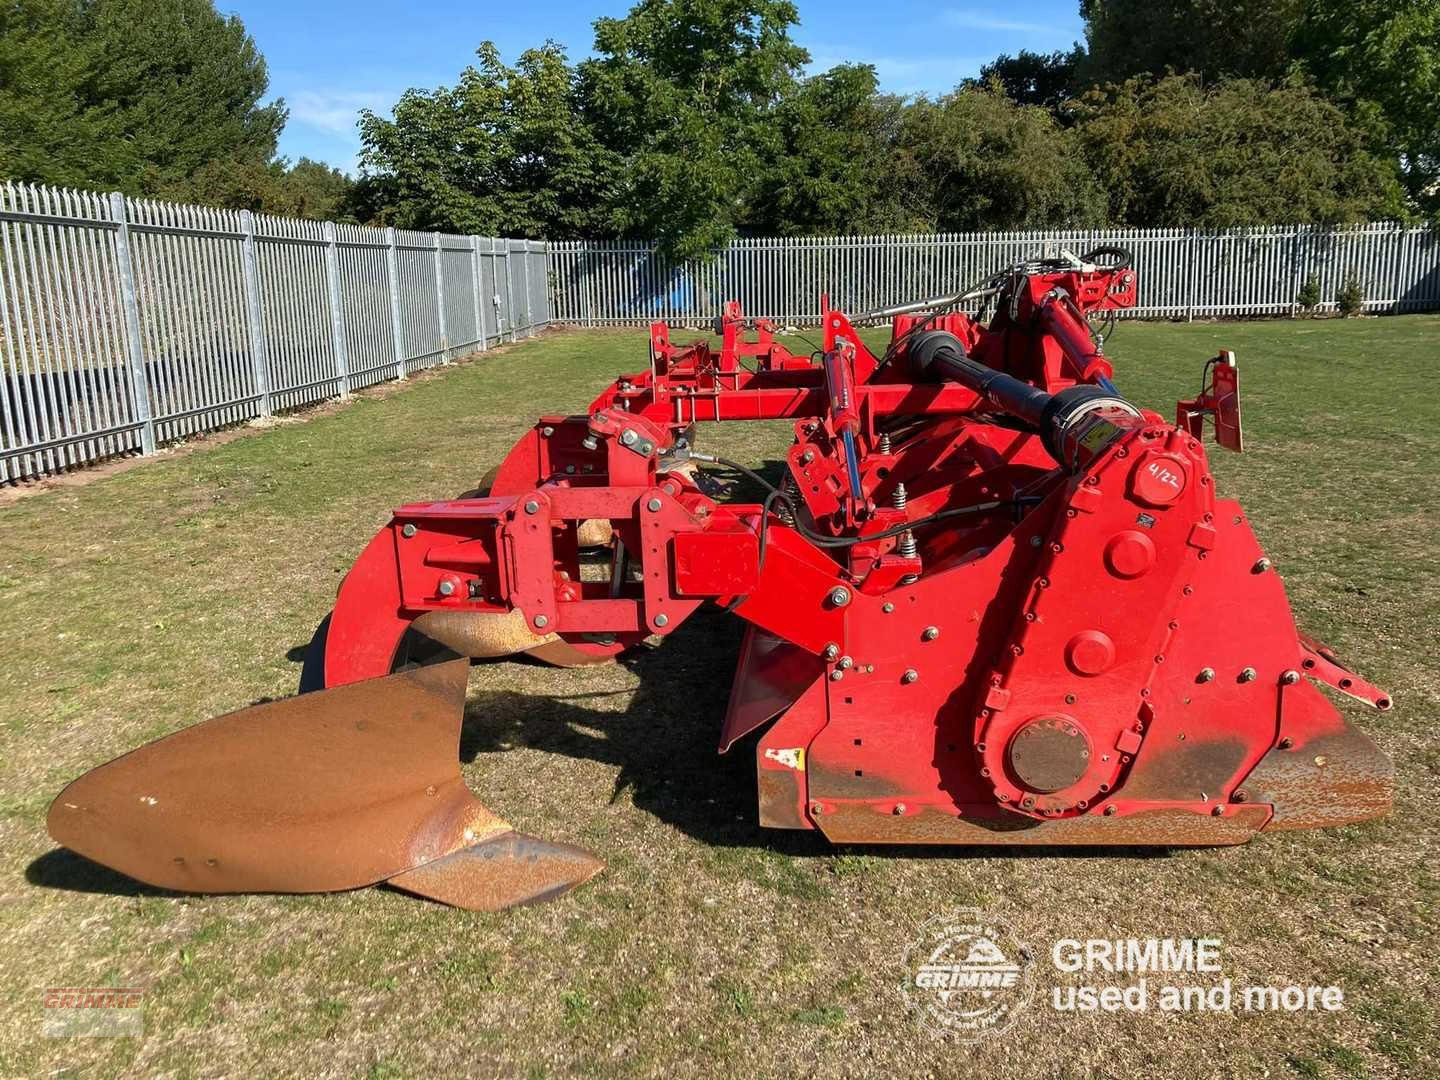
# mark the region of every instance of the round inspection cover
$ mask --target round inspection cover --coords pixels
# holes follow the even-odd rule
[[[1091,750],[1089,740],[1079,725],[1069,718],[1058,716],[1039,717],[1023,726],[1013,735],[1008,747],[1008,763],[1014,774],[1029,790],[1047,794],[1072,786],[1083,777],[1090,764]]]

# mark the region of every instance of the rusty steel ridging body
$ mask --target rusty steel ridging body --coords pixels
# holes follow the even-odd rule
[[[1123,258],[1106,265],[1069,258],[1008,267],[980,293],[996,305],[990,321],[944,308],[896,316],[885,354],[872,353],[846,316],[825,306],[819,357],[795,356],[774,340],[774,328],[728,305],[717,329],[722,344],[675,345],[663,323],[652,326],[650,369],[616,379],[583,415],[542,417],[480,488],[458,498],[400,506],[353,565],[313,654],[326,692],[259,707],[174,736],[76,781],[51,812],[60,841],[153,883],[200,890],[346,888],[381,880],[451,904],[488,907],[548,897],[591,875],[600,865],[583,851],[518,836],[465,793],[453,756],[463,690],[459,663],[391,674],[437,654],[488,657],[524,652],[560,664],[600,662],[652,635],[669,636],[705,601],[719,603],[749,623],[720,736],[722,752],[754,732],[761,825],[818,830],[834,842],[1181,846],[1242,843],[1260,830],[1342,824],[1388,812],[1390,763],[1314,686],[1318,681],[1383,710],[1391,700],[1295,628],[1282,583],[1237,504],[1217,496],[1202,438],[1209,418],[1223,446],[1241,448],[1238,367],[1228,352],[1208,363],[1202,395],[1178,404],[1176,425],[1123,399],[1087,318],[1135,304],[1137,277]],[[761,504],[724,502],[695,442],[696,424],[733,420],[785,422],[793,436],[781,479]],[[229,786],[207,804],[205,776],[232,752],[253,780],[280,746],[287,759],[253,807]],[[293,853],[323,843],[326,826],[379,815],[384,802],[401,823],[367,828],[316,862]],[[197,816],[185,825],[126,801],[153,788],[157,771]],[[265,750],[246,751],[245,727],[278,731]],[[376,756],[373,743],[409,730],[415,742]],[[434,704],[431,670],[448,670],[445,705]],[[422,703],[383,723],[387,697]],[[360,761],[358,791],[338,780]]]

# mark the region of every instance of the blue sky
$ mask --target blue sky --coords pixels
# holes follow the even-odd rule
[[[392,0],[289,2],[275,0],[220,0],[219,9],[241,17],[269,62],[272,94],[286,99],[291,115],[280,143],[281,153],[292,158],[307,155],[351,171],[359,146],[354,120],[363,106],[385,112],[407,87],[452,84],[483,39],[494,40],[507,60],[550,37],[563,44],[573,60],[588,55],[593,38],[590,25],[599,15],[624,15],[633,0],[519,0],[513,3],[396,3]],[[794,36],[812,54],[814,71],[845,62],[873,63],[886,90],[905,94],[945,92],[1001,52],[1062,50],[1082,36],[1077,0],[1033,0],[1010,4],[855,0],[799,0],[801,23]]]

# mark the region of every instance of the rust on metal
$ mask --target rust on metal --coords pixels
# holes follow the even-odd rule
[[[1204,811],[1173,808],[1146,810],[1122,816],[1090,815],[1039,821],[1012,814],[992,814],[992,808],[974,806],[976,816],[956,815],[953,810],[925,807],[904,816],[878,812],[874,806],[861,803],[832,803],[814,821],[830,841],[838,843],[1100,846],[1226,846],[1244,843],[1265,825],[1271,813],[1268,806],[1250,805],[1229,808],[1220,817]]]
[[[207,893],[336,891],[370,885],[513,833],[510,825],[473,798],[458,770],[458,741],[470,664],[457,660],[242,709],[170,735],[87,773],[68,786],[49,808],[48,827],[53,839],[84,856],[155,886]]]
[[[1275,812],[1268,829],[1295,829],[1337,826],[1384,816],[1391,811],[1393,795],[1393,767],[1390,760],[1368,736],[1347,723],[1341,731],[1270,750],[1243,782],[1246,795],[1250,800],[1272,804]]]
[[[1016,732],[1008,747],[1008,763],[1018,779],[1030,790],[1048,794],[1070,787],[1079,781],[1089,769],[1091,745],[1076,725],[1061,717],[1044,717],[1027,724]]]
[[[391,886],[450,905],[472,910],[491,911],[553,899],[584,883],[604,868],[604,863],[583,849],[572,845],[547,841],[523,833],[509,831],[388,879]]]

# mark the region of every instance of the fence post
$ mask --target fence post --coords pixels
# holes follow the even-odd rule
[[[509,238],[501,238],[504,246],[504,259],[506,283],[506,305],[508,320],[510,328],[510,339],[512,343],[518,340],[517,333],[517,321],[515,316],[513,279],[511,253],[511,242]]]
[[[326,244],[325,257],[331,318],[332,345],[341,398],[348,397],[351,391],[348,369],[348,348],[343,307],[343,296],[338,258],[338,241],[336,225],[328,221],[323,224],[323,233]]]
[[[134,416],[141,424],[141,447],[143,455],[153,454],[156,449],[155,426],[150,409],[147,372],[145,363],[126,202],[122,192],[111,192],[109,196],[110,213],[117,226],[117,265],[124,319],[124,330],[131,381]]]
[[[441,235],[438,231],[434,233],[436,293],[442,365],[450,363],[449,343],[447,330],[443,274],[443,252]]]
[[[527,323],[526,328],[527,339],[534,336],[534,326],[535,322],[530,282],[530,269],[532,253],[530,249],[531,241],[527,238],[522,241],[522,255],[521,264]]]
[[[273,408],[269,380],[267,353],[259,284],[258,265],[253,214],[247,210],[241,210],[240,217],[243,235],[243,288],[250,330],[249,336],[255,387],[259,400],[260,416],[272,416]]]
[[[1192,322],[1194,315],[1195,289],[1196,285],[1196,264],[1195,260],[1196,230],[1190,229],[1187,236],[1187,284],[1186,307],[1186,322]]]
[[[472,293],[476,331],[479,339],[477,348],[484,352],[488,347],[482,300],[482,276],[479,259],[478,237],[472,234],[470,238],[471,256]]]
[[[402,319],[402,310],[399,291],[399,283],[396,230],[392,227],[386,227],[387,245],[387,267],[389,286],[392,329],[392,339],[396,365],[396,379],[403,381],[405,377],[405,342]]]

